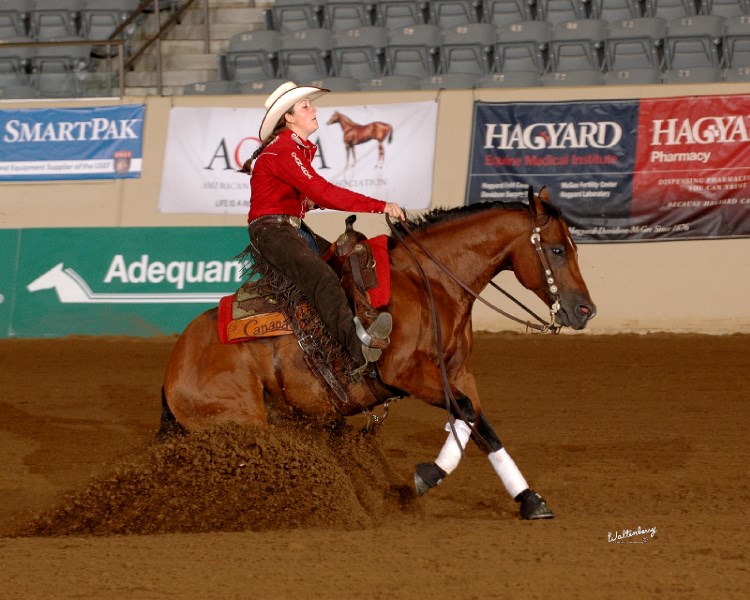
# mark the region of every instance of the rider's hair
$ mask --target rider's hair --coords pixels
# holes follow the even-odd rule
[[[286,119],[286,115],[293,115],[294,111],[293,105],[288,111],[281,116],[268,139],[257,148],[250,158],[246,160],[242,167],[239,171],[248,175],[252,174],[252,166],[254,162],[267,146],[285,129],[287,124]]]

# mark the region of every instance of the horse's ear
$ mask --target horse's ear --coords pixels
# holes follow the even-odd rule
[[[535,217],[540,216],[544,214],[544,208],[542,204],[542,199],[546,200],[548,196],[547,195],[546,186],[542,187],[539,194],[535,195],[533,191],[533,187],[529,185],[528,192],[528,199],[530,212]]]
[[[549,203],[549,198],[547,186],[543,186],[540,190],[539,194],[538,195],[541,200],[545,202]]]

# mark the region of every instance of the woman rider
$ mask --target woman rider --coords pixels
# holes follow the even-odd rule
[[[391,314],[381,312],[366,331],[357,325],[345,294],[334,271],[320,257],[318,239],[302,220],[308,208],[317,207],[353,212],[384,213],[395,219],[405,219],[404,211],[395,203],[385,202],[332,184],[317,173],[311,164],[318,147],[309,140],[310,135],[318,129],[317,112],[311,101],[331,90],[286,82],[274,91],[265,102],[266,113],[261,124],[259,134],[261,145],[246,164],[244,170],[251,173],[251,200],[248,218],[250,239],[255,249],[267,263],[295,284],[315,306],[322,320],[336,338],[347,350],[358,365],[376,361],[387,345],[392,323]]]

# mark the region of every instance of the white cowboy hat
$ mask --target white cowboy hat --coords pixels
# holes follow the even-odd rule
[[[311,101],[324,94],[330,92],[330,90],[322,88],[310,86],[297,86],[293,81],[288,81],[277,88],[266,100],[264,104],[266,111],[259,132],[259,136],[262,142],[267,141],[281,117],[300,100],[307,98]]]

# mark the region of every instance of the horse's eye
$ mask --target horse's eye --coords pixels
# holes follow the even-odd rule
[[[560,247],[552,247],[551,250],[553,254],[560,257],[564,256],[564,249]]]

